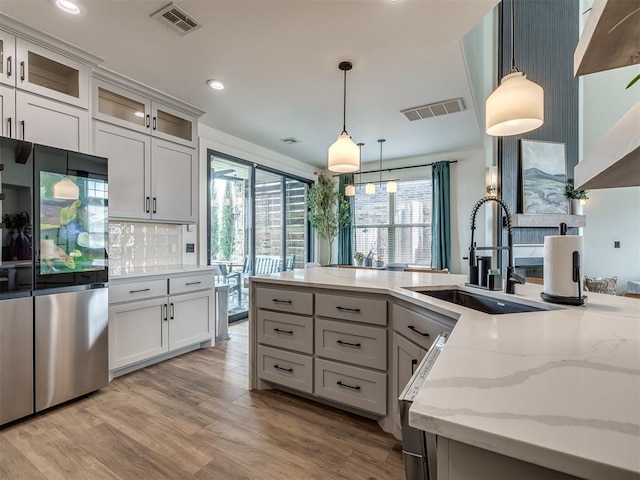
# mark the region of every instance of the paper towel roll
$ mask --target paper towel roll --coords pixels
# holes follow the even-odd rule
[[[580,253],[581,259],[581,265],[584,263],[582,257],[583,237],[576,235],[561,235],[557,236],[546,236],[544,239],[544,267],[543,271],[544,293],[550,295],[568,297],[578,297],[578,283],[573,281],[573,252],[576,251]]]

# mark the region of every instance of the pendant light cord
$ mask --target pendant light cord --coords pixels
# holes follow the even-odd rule
[[[380,145],[380,164],[379,183],[381,189],[382,187],[382,160],[383,156],[382,151],[383,147],[382,146],[385,141],[385,139],[379,139],[378,141]]]
[[[515,57],[515,23],[514,4],[514,0],[511,0],[511,38],[512,56],[512,60],[511,69],[510,73],[515,73],[520,71],[516,66]]]
[[[344,73],[343,94],[343,129],[342,134],[348,134],[346,130],[346,81],[347,71],[345,68]]]

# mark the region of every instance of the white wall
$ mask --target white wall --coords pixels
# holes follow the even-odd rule
[[[583,212],[587,217],[587,225],[584,229],[584,275],[609,277],[618,275],[618,294],[625,293],[628,280],[640,280],[640,215],[638,207],[640,203],[640,187],[591,190]],[[581,77],[582,113],[582,152],[588,152],[610,129],[640,98],[640,83],[628,89],[624,88],[638,72],[638,66],[632,66],[589,75]],[[614,241],[621,241],[621,249],[614,248]]]

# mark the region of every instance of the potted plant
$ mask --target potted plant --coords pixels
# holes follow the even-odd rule
[[[333,244],[339,228],[346,225],[350,222],[349,204],[342,194],[336,189],[336,182],[323,175],[320,175],[317,182],[310,188],[307,198],[307,206],[309,209],[309,219],[311,226],[317,230],[321,237],[328,241],[329,245],[329,263],[331,263],[331,257],[333,249]]]
[[[354,264],[357,266],[362,266],[363,262],[363,261],[365,257],[364,253],[360,252],[355,252],[353,257],[354,259]]]
[[[363,261],[363,266],[370,267],[373,265],[373,250],[372,248],[364,258]]]
[[[578,190],[574,188],[574,179],[568,179],[568,180],[565,186],[565,195],[571,202],[571,213],[575,215],[583,215],[583,209],[584,201],[589,198],[587,196],[587,191],[583,190]]]

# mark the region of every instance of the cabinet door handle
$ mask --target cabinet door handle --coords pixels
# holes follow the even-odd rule
[[[145,200],[145,209],[144,207],[145,213],[149,213],[150,211],[150,197],[147,196]]]
[[[20,78],[22,82],[23,81],[25,80],[25,62],[23,61],[20,62],[21,70],[21,74]]]
[[[154,115],[153,120],[153,130],[156,130],[157,128],[157,119]]]
[[[172,303],[170,304],[171,308],[171,312],[170,319],[173,320],[175,316],[175,310],[174,303]]]
[[[7,77],[11,77],[12,75],[12,58],[13,57],[9,56],[7,58]]]
[[[414,372],[415,374],[415,369],[417,365],[418,362],[417,359],[412,359],[411,362],[411,375],[413,376]]]
[[[273,328],[273,331],[277,333],[280,333],[289,335],[293,335],[295,333],[292,331],[282,330],[278,328]]]
[[[11,137],[12,135],[12,119],[10,116],[8,119],[8,136]]]
[[[131,290],[128,292],[131,293],[129,294],[138,293],[149,291],[152,289],[148,288],[143,288],[145,289]]]
[[[412,325],[411,325],[407,327],[409,328],[409,329],[417,333],[422,336],[426,337],[430,337],[430,334],[428,333],[424,333],[420,331],[415,327]]]
[[[337,340],[336,343],[340,344],[339,345],[351,347],[356,348],[361,348],[361,344],[359,343],[354,343],[346,342],[341,340]]]
[[[145,123],[146,128],[149,128],[150,124],[150,116],[148,113],[146,116],[146,125]]]
[[[156,197],[153,197],[153,213],[156,214],[157,212],[157,201]]]
[[[359,390],[362,388],[359,386],[354,386],[346,384],[341,381],[337,381],[336,385],[354,390]]]
[[[197,285],[203,283],[200,281],[197,281],[193,282],[188,282],[184,285],[188,286],[193,285]]]
[[[26,140],[26,133],[25,126],[25,122],[23,119],[20,123],[22,128],[22,139],[25,140]]]
[[[290,300],[284,300],[276,299],[272,299],[273,302],[277,304],[281,304],[292,305],[292,301]]]
[[[167,311],[167,304],[163,304],[163,320],[166,321],[168,320]]]
[[[293,372],[293,369],[291,368],[286,368],[282,367],[277,364],[274,364],[274,368],[279,370],[284,371],[291,373]]]
[[[360,313],[360,309],[358,308],[350,308],[346,307],[336,306],[336,309],[340,311],[343,311],[356,313]]]

